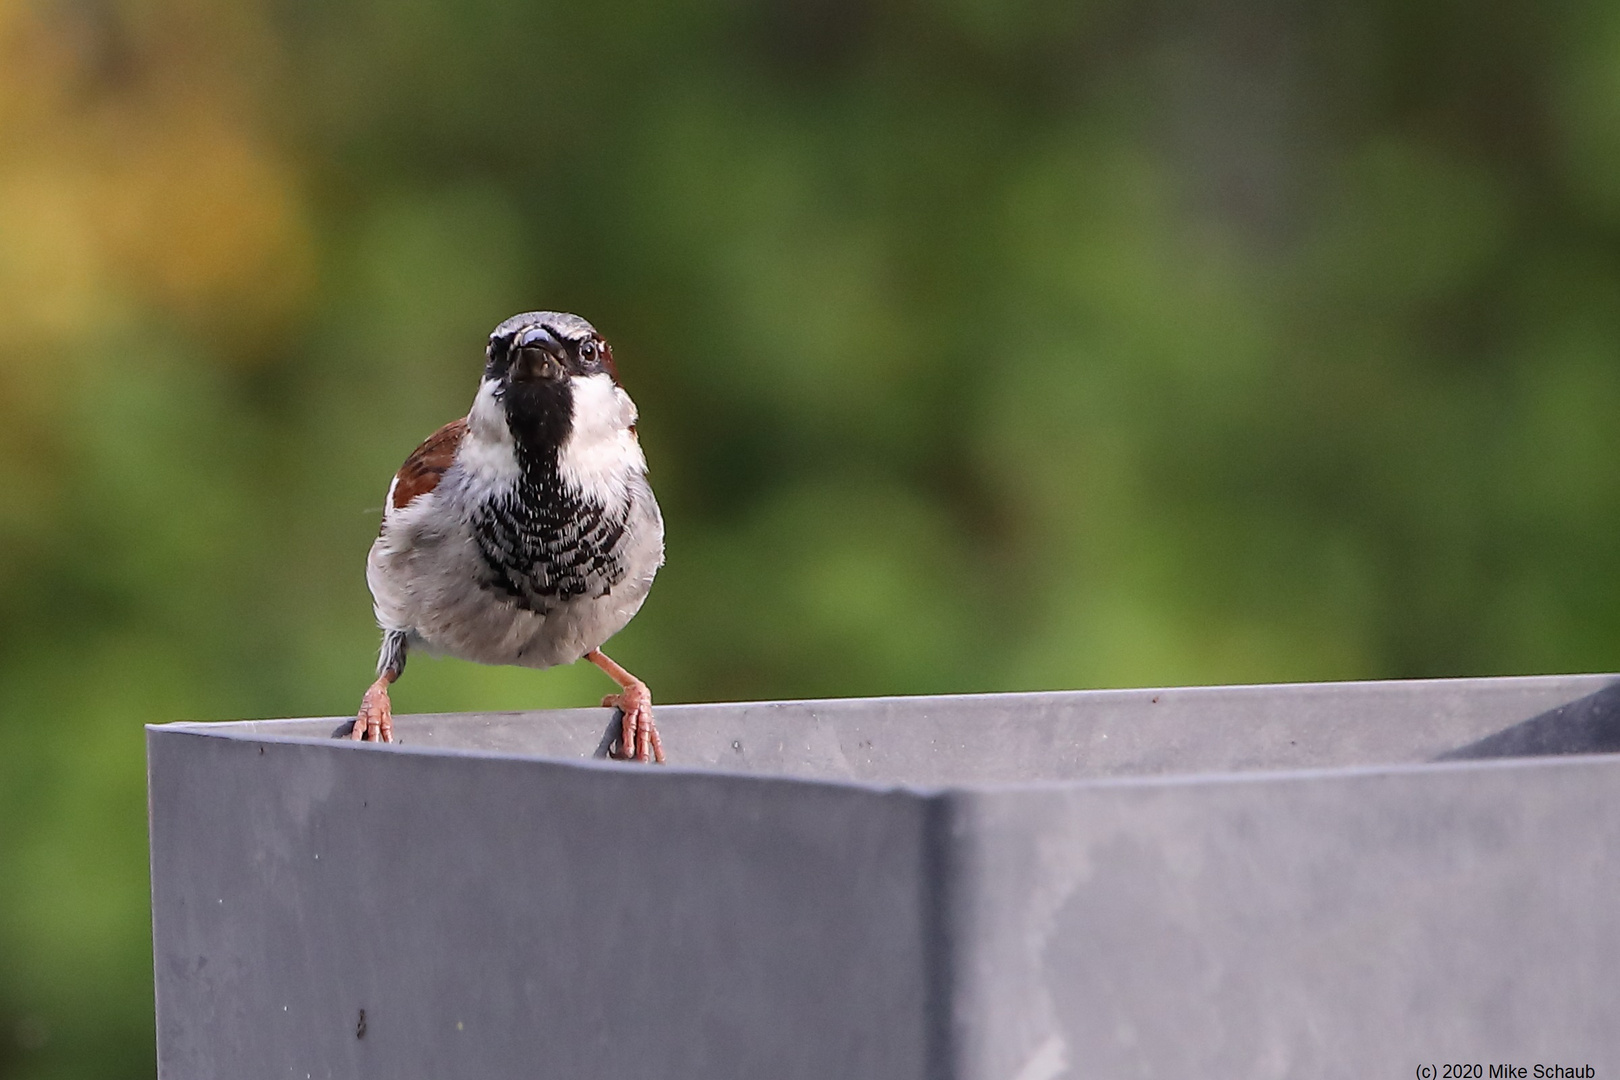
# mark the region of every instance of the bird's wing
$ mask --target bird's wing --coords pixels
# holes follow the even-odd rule
[[[430,436],[411,453],[398,472],[390,488],[390,502],[393,509],[402,509],[415,499],[433,490],[446,470],[453,463],[458,448],[467,431],[467,420],[459,419],[444,426]]]

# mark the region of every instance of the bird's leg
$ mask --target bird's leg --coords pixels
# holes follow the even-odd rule
[[[364,694],[357,716],[350,733],[350,739],[357,741],[365,740],[387,742],[392,742],[391,705],[387,688],[393,680],[392,673],[386,672],[377,678]]]
[[[603,707],[617,707],[621,712],[621,736],[619,757],[626,760],[663,763],[665,759],[660,737],[654,725],[650,691],[645,684],[599,650],[594,650],[585,657],[601,669],[622,688],[622,693],[604,696]]]
[[[407,636],[402,632],[389,630],[385,634],[379,659],[379,675],[365,693],[349,737],[355,741],[392,742],[391,704],[388,692],[388,686],[404,672]]]

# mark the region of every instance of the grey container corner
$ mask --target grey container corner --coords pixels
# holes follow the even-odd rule
[[[664,1080],[1057,1080],[1061,1077],[1398,1077],[1445,1064],[1592,1067],[1596,1077],[1620,1071],[1620,741],[1620,676],[1551,677],[679,706],[660,709],[668,768],[591,761],[612,713],[603,710],[398,717],[396,747],[350,744],[339,719],[160,725],[147,729],[159,1073],[164,1080],[292,1078],[660,1078]]]

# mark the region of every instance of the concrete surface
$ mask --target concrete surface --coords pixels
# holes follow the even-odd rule
[[[595,761],[610,711],[397,717],[400,746],[350,744],[341,718],[153,726],[148,733],[159,1064],[164,1079],[277,1077],[889,1078],[1055,1080],[1060,1077],[1375,1077],[1452,1064],[1592,1065],[1598,1077],[1619,1071],[1620,814],[1611,809],[1620,763],[1620,676],[1577,676],[661,707],[668,768]]]

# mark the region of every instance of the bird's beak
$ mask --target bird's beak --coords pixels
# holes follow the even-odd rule
[[[565,354],[564,343],[547,327],[541,326],[526,330],[518,337],[515,344],[518,349],[537,348],[559,359]]]
[[[514,342],[514,347],[519,353],[531,350],[541,353],[545,357],[544,361],[533,360],[525,366],[531,375],[558,374],[564,370],[566,347],[563,341],[547,327],[539,326],[523,331]]]

